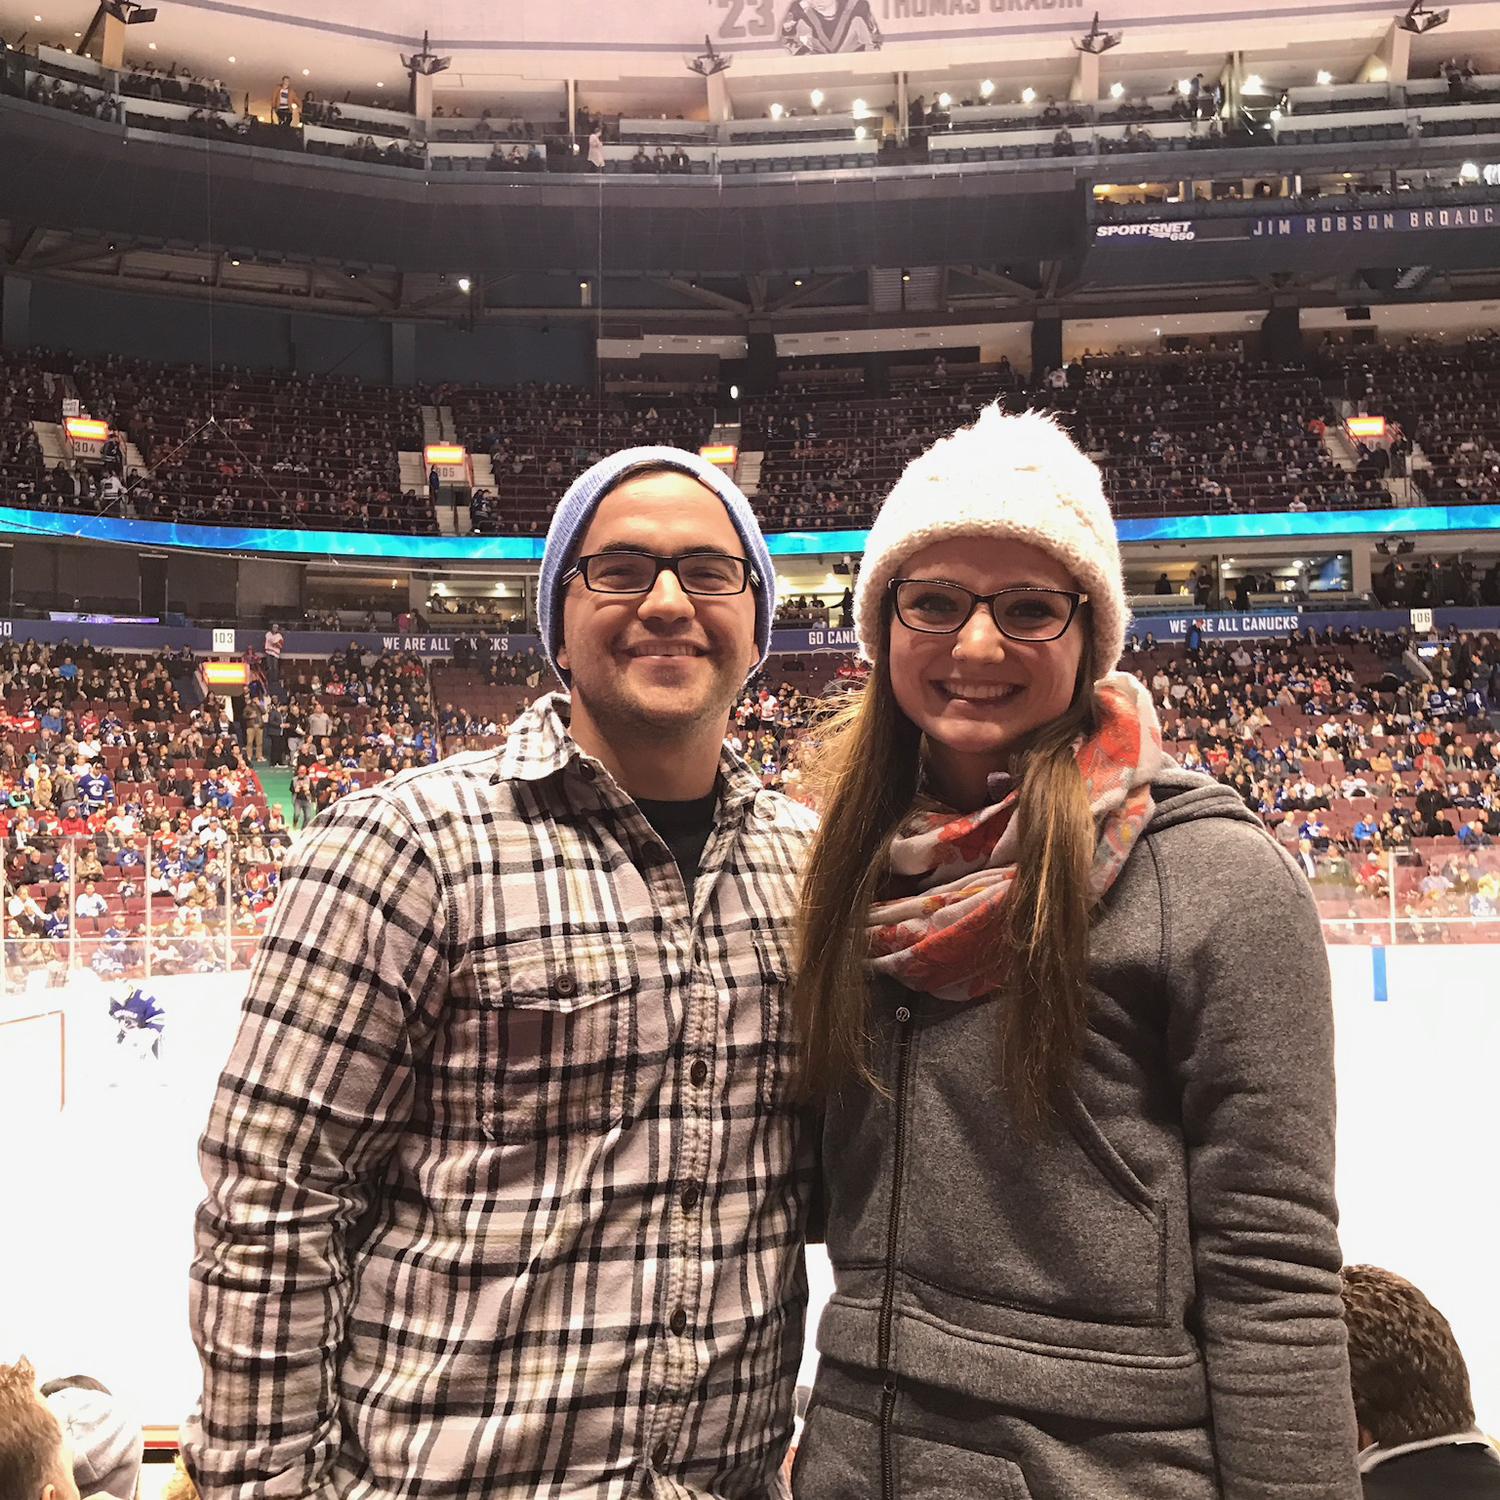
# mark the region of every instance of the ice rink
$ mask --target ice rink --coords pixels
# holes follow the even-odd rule
[[[92,980],[70,991],[7,1001],[1,1019],[62,1007],[68,1016],[67,1107],[60,1113],[27,1094],[27,1079],[0,1063],[0,1121],[6,1128],[0,1182],[7,1223],[0,1239],[0,1359],[26,1351],[45,1378],[78,1371],[93,1374],[134,1403],[146,1423],[175,1426],[197,1397],[197,1362],[187,1329],[186,1288],[193,1211],[200,1195],[195,1146],[220,1066],[232,1042],[245,975],[161,979],[151,986],[170,1015],[161,1064],[123,1068],[104,988]],[[1491,1152],[1500,1133],[1500,948],[1395,949],[1385,956],[1383,981],[1368,949],[1333,949],[1340,1069],[1340,1195],[1346,1260],[1378,1262],[1415,1280],[1450,1318],[1470,1363],[1481,1425],[1500,1430],[1500,1294],[1489,1271],[1500,1223]],[[816,1306],[828,1295],[827,1265],[815,1254],[811,1268]],[[809,1380],[816,1360],[810,1344],[804,1368]]]

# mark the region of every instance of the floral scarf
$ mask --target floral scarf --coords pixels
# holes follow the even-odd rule
[[[978,999],[999,987],[1008,961],[998,937],[1004,906],[1015,873],[1020,830],[1014,819],[1020,789],[1003,773],[989,783],[1000,800],[968,814],[957,813],[922,797],[896,834],[891,850],[891,886],[910,893],[875,902],[868,917],[872,968],[911,989],[951,1000]],[[1162,763],[1160,726],[1150,693],[1136,677],[1115,671],[1095,684],[1096,734],[1076,741],[1075,753],[1093,811],[1098,836],[1090,883],[1092,902],[1097,903],[1118,876],[1154,808],[1149,782]]]

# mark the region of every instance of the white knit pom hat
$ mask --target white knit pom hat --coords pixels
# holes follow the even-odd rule
[[[1117,534],[1104,494],[1100,470],[1050,417],[1038,411],[1009,416],[995,403],[984,410],[974,424],[940,440],[909,464],[884,502],[868,536],[856,589],[854,618],[862,654],[873,662],[878,644],[884,595],[909,558],[931,543],[947,537],[975,535],[1012,539],[1035,546],[1062,562],[1088,599],[1097,678],[1115,669],[1123,647],[1128,611]]]

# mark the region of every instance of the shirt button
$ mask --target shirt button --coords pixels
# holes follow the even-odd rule
[[[708,1070],[706,1062],[701,1058],[694,1061],[690,1071],[690,1080],[693,1085],[700,1086],[706,1081]]]
[[[684,1210],[690,1212],[696,1208],[700,1200],[701,1195],[698,1187],[694,1185],[685,1189],[681,1195],[681,1204]]]
[[[555,994],[561,997],[568,997],[577,993],[577,980],[571,973],[563,973],[558,976],[553,987]]]
[[[669,1447],[665,1440],[658,1442],[654,1447],[651,1454],[651,1459],[653,1467],[659,1470],[665,1466],[669,1455]]]
[[[681,1335],[685,1330],[687,1323],[687,1317],[685,1311],[679,1307],[672,1315],[669,1324],[671,1332],[675,1335]]]

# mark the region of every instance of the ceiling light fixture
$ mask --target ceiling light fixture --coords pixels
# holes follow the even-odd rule
[[[1075,50],[1095,55],[1100,55],[1118,46],[1122,39],[1122,32],[1108,33],[1101,30],[1099,23],[1099,13],[1096,9],[1090,31],[1073,43]]]
[[[1035,89],[1029,86],[1022,91],[1020,98],[1022,102],[1028,105],[1034,103],[1037,96]]]
[[[1449,18],[1449,10],[1436,11],[1430,10],[1419,0],[1413,0],[1405,16],[1398,19],[1396,23],[1398,27],[1413,34],[1422,35],[1445,24]]]
[[[980,86],[980,94],[983,99],[989,99],[993,93],[995,86],[993,80],[989,79],[984,79]]]
[[[1333,80],[1330,72],[1326,70],[1319,70],[1316,75],[1316,83],[1321,86],[1326,86],[1331,84]]]
[[[724,56],[716,51],[710,38],[705,34],[705,51],[686,63],[689,70],[705,78],[727,71],[732,63],[732,59]]]
[[[1116,81],[1111,86],[1109,91],[1111,98],[1118,100],[1124,96],[1125,88],[1122,82]]]
[[[816,88],[810,92],[810,100],[814,109],[820,108],[824,102],[825,96],[823,90]]]

